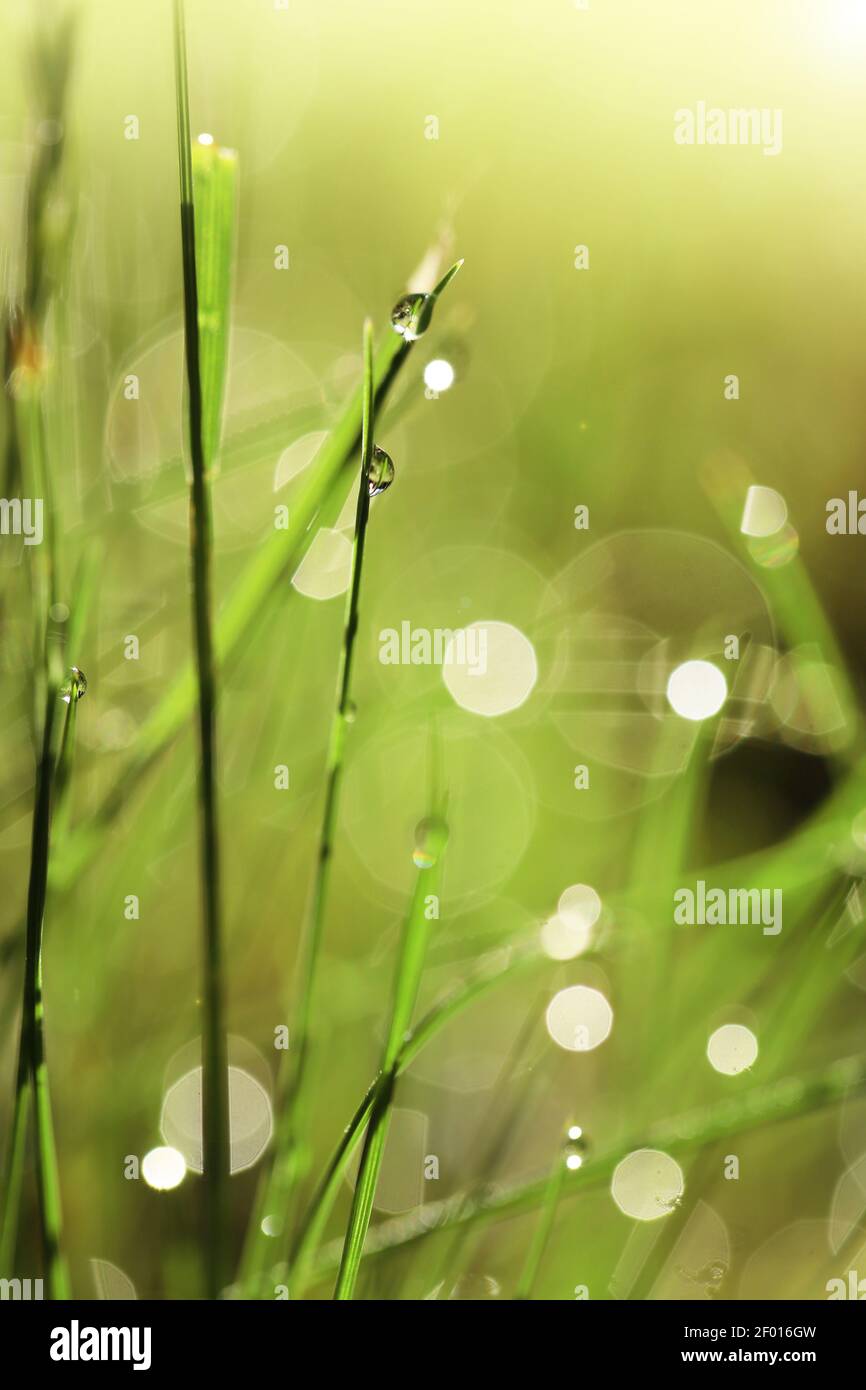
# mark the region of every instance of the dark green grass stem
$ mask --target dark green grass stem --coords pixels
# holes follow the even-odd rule
[[[308,931],[303,945],[295,1035],[297,1055],[293,1105],[301,1112],[310,1038],[310,1021],[327,898],[343,768],[346,733],[352,714],[350,693],[353,661],[358,627],[360,591],[370,506],[368,479],[372,457],[374,418],[373,377],[373,328],[368,318],[363,329],[363,382],[361,460],[358,496],[354,530],[351,569],[337,683],[337,699],[330,735],[326,774],[326,789]]]
[[[226,1282],[226,1248],[227,1188],[230,1166],[229,1109],[227,1054],[224,1018],[219,825],[216,782],[217,678],[213,644],[211,576],[212,526],[204,446],[195,243],[195,222],[183,7],[182,0],[175,0],[175,55],[185,347],[191,467],[190,515],[193,625],[198,696],[200,854],[203,922],[203,1003],[202,1092],[203,1168],[206,1234],[205,1288],[208,1297],[216,1298]]]
[[[59,1178],[45,1058],[42,980],[42,944],[47,888],[52,797],[56,768],[54,751],[59,684],[54,670],[49,673],[41,749],[37,766],[27,903],[23,994],[11,1138],[7,1165],[2,1233],[0,1240],[0,1272],[4,1278],[12,1274],[23,1180],[27,1131],[32,1112],[34,1126],[38,1216],[44,1275],[50,1299],[68,1299],[71,1294],[68,1271],[62,1248],[62,1222]],[[74,692],[66,711],[61,746],[65,748],[74,702]]]
[[[437,746],[434,739],[432,815],[430,819],[432,862],[419,869],[403,934],[394,980],[391,1015],[382,1055],[381,1068],[372,1103],[334,1295],[336,1301],[347,1301],[353,1298],[369,1225],[388,1132],[402,1049],[411,1024],[425,959],[429,929],[426,908],[431,894],[438,897],[447,832],[444,820],[445,799],[440,787]]]
[[[2,1191],[4,1200],[0,1237],[0,1277],[9,1277],[13,1270],[32,1099],[33,1053],[33,1030],[42,1028],[41,993],[41,925],[37,936],[34,915],[40,908],[29,892],[25,927],[24,1001],[19,1040],[11,1131]],[[37,805],[41,818],[38,836],[36,819],[33,833],[34,849],[51,831],[51,849],[61,832],[62,814],[67,809],[78,700],[72,698],[67,705],[55,764],[51,763],[52,728],[43,729],[42,756],[37,767]],[[93,591],[96,569],[92,549],[79,569],[72,617],[67,634],[67,651],[77,652]],[[59,648],[53,641],[46,650],[52,657],[52,669],[45,674],[51,685],[51,701],[45,712],[45,726],[55,723],[60,669]],[[48,1138],[48,1170],[54,1169],[52,1131],[43,1066],[39,1116],[42,1133]],[[46,737],[49,765],[54,771],[48,806],[39,782],[45,768]],[[46,868],[51,859],[47,847],[38,853]],[[47,883],[41,886],[42,916],[47,895]],[[34,999],[40,999],[39,1018],[35,1019]],[[31,882],[36,890],[31,869]]]
[[[302,942],[289,1076],[280,1089],[283,1095],[273,1164],[268,1176],[260,1185],[241,1272],[242,1283],[259,1278],[266,1262],[266,1250],[259,1231],[265,1214],[277,1212],[287,1238],[292,1234],[291,1201],[303,1162],[300,1145],[306,1118],[307,1086],[312,1009],[325,916],[342,777],[347,728],[351,720],[351,678],[359,618],[360,592],[370,506],[369,483],[375,420],[373,338],[372,322],[367,318],[363,326],[362,351],[363,370],[361,422],[361,458],[350,575],[337,680],[337,691],[328,747],[325,794],[311,903]]]
[[[295,1104],[300,1104],[300,1095],[308,1049],[313,995],[326,905],[343,767],[347,727],[352,715],[350,694],[352,669],[358,626],[360,591],[370,505],[368,479],[372,457],[374,417],[373,408],[373,323],[368,319],[363,326],[363,386],[361,464],[352,553],[351,576],[347,596],[345,621],[337,684],[337,698],[330,736],[326,775],[326,787],[308,932],[303,946],[295,1040],[298,1048]]]

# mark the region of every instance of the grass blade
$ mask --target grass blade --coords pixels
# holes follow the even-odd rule
[[[542,1200],[540,1217],[534,1231],[515,1293],[515,1301],[527,1301],[531,1299],[532,1293],[553,1226],[567,1171],[566,1155],[560,1152],[556,1157],[548,1179]]]
[[[42,973],[42,949],[49,861],[52,800],[58,759],[55,752],[57,707],[59,700],[59,665],[52,661],[44,714],[42,745],[37,767],[27,904],[23,997],[16,1074],[16,1087],[0,1249],[4,1271],[12,1269],[23,1180],[26,1138],[31,1109],[34,1125],[38,1212],[44,1271],[49,1299],[70,1298],[69,1274],[62,1248],[62,1223],[59,1179],[45,1054]],[[77,695],[73,687],[66,709],[60,748],[68,748]]]
[[[353,1298],[367,1234],[387,1136],[401,1050],[414,1010],[423,967],[429,929],[427,914],[428,897],[439,893],[447,830],[444,818],[446,803],[439,778],[438,747],[433,739],[433,779],[432,814],[426,823],[425,857],[431,862],[420,868],[403,934],[400,954],[395,974],[391,1015],[382,1056],[381,1074],[373,1101],[334,1294],[335,1300],[345,1301]]]
[[[175,56],[185,348],[191,470],[190,505],[192,590],[199,744],[199,822],[203,926],[203,968],[202,1127],[206,1241],[205,1284],[207,1295],[215,1299],[226,1281],[227,1259],[225,1246],[230,1158],[228,1073],[224,1002],[220,844],[216,770],[217,744],[217,671],[212,628],[212,524],[207,474],[217,446],[227,346],[231,240],[233,224],[233,161],[207,160],[200,169],[199,187],[204,189],[204,212],[208,219],[197,238],[190,132],[183,2],[175,0]],[[197,256],[202,254],[204,294],[200,302]],[[199,328],[202,310],[205,314],[205,330]]]
[[[195,262],[198,309],[197,313],[202,407],[202,450],[206,475],[213,471],[220,445],[229,347],[231,293],[235,235],[237,188],[237,153],[213,142],[212,137],[200,137],[191,149],[195,234]]]
[[[272,1167],[260,1184],[241,1272],[242,1283],[254,1288],[269,1256],[260,1226],[265,1214],[277,1212],[287,1237],[291,1236],[291,1200],[301,1165],[301,1135],[305,1119],[307,1071],[310,1043],[311,1015],[324,922],[344,760],[344,749],[351,708],[351,675],[358,625],[360,592],[370,505],[369,481],[373,454],[374,400],[373,333],[371,320],[365,321],[363,332],[362,434],[360,476],[342,646],[337,681],[337,693],[329,740],[325,795],[311,905],[302,942],[297,1005],[294,1024],[294,1045],[280,1089],[283,1097]]]

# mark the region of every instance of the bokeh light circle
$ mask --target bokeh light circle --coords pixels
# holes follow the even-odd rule
[[[715,1030],[710,1037],[707,1044],[707,1056],[711,1065],[716,1071],[726,1075],[736,1075],[752,1066],[758,1057],[758,1043],[753,1031],[741,1024],[726,1024]]]
[[[613,1024],[613,1011],[608,1001],[600,991],[582,984],[565,988],[557,993],[549,1003],[546,1013],[546,1024],[549,1035],[559,1046],[568,1051],[590,1051],[601,1045],[610,1034]]]
[[[452,636],[445,649],[442,671],[444,683],[456,704],[473,713],[493,717],[513,711],[525,703],[535,686],[538,676],[538,666],[533,644],[519,629],[508,623],[495,621],[475,622]]]
[[[611,1194],[616,1204],[625,1215],[640,1221],[652,1221],[669,1214],[678,1203],[685,1189],[684,1177],[681,1168],[671,1156],[659,1150],[644,1148],[632,1152],[617,1165],[611,1181]]]
[[[178,1187],[185,1177],[187,1166],[183,1154],[176,1148],[169,1146],[159,1146],[149,1151],[142,1160],[141,1168],[142,1176],[149,1187],[159,1191],[168,1191]]]
[[[668,681],[666,693],[668,702],[677,715],[691,721],[700,721],[711,717],[720,710],[727,696],[727,685],[724,675],[713,663],[702,660],[689,660],[675,668]]]

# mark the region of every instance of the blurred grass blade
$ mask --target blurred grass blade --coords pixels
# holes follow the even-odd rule
[[[217,779],[217,673],[212,630],[212,525],[208,479],[209,448],[215,451],[218,435],[227,347],[230,268],[221,258],[230,256],[234,223],[233,160],[202,169],[199,182],[206,192],[206,221],[197,240],[189,117],[183,2],[175,0],[175,55],[185,348],[191,477],[190,504],[192,590],[199,744],[199,823],[203,930],[202,957],[203,1041],[202,1052],[202,1127],[206,1241],[205,1286],[208,1297],[217,1298],[227,1278],[227,1211],[230,1156],[227,1042],[225,1033],[220,848]],[[200,245],[205,269],[204,298],[199,299],[197,253]],[[200,313],[205,309],[207,329],[200,338]]]
[[[428,901],[431,896],[439,897],[443,860],[448,834],[445,818],[447,800],[442,790],[439,748],[435,728],[432,743],[433,782],[432,811],[424,826],[421,863],[402,937],[400,953],[395,973],[390,1020],[382,1055],[381,1072],[372,1104],[334,1296],[337,1301],[352,1300],[354,1293],[372,1211],[388,1130],[401,1050],[412,1019],[421,978],[429,933]]]
[[[532,1236],[515,1294],[515,1301],[526,1301],[531,1299],[537,1276],[552,1230],[567,1171],[565,1153],[558,1152],[551,1170],[542,1199],[540,1215]]]

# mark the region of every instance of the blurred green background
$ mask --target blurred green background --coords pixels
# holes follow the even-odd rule
[[[315,1159],[323,1163],[376,1068],[400,919],[412,887],[414,827],[426,812],[429,716],[442,718],[451,839],[423,999],[427,1004],[488,952],[535,939],[568,884],[592,884],[604,904],[591,951],[507,982],[445,1029],[403,1080],[376,1219],[423,1208],[485,1181],[513,1184],[548,1172],[567,1122],[584,1127],[588,1160],[648,1134],[666,1117],[818,1068],[864,1048],[858,905],[864,846],[848,826],[860,798],[860,702],[866,658],[860,611],[862,537],[827,536],[825,503],[866,481],[862,376],[866,5],[734,0],[505,4],[188,0],[191,123],[239,153],[240,185],[231,359],[220,472],[213,485],[216,601],[222,601],[359,380],[362,317],[387,334],[389,310],[428,253],[467,261],[412,355],[376,433],[396,461],[396,484],[373,508],[362,596],[355,702],[316,1015]],[[143,1298],[198,1295],[200,1215],[193,1174],[170,1194],[124,1178],[124,1159],[160,1145],[161,1100],[200,1028],[198,875],[193,724],[142,780],[128,775],[140,725],[190,656],[187,489],[183,464],[181,281],[170,5],[81,0],[74,10],[60,189],[74,220],[49,321],[46,419],[65,584],[83,554],[97,553],[100,584],[78,663],[90,683],[79,712],[71,837],[114,787],[122,806],[82,874],[64,877],[61,845],[45,930],[46,1022],[67,1238],[77,1294],[95,1296],[90,1259],[118,1266]],[[857,1098],[694,1150],[684,1164],[686,1196],[665,1221],[635,1223],[615,1206],[606,1183],[562,1197],[533,1296],[648,1297],[820,1297],[839,1264],[832,1243],[866,1208],[866,1109]],[[343,613],[340,578],[320,555],[294,586],[288,573],[256,630],[223,672],[220,723],[230,1033],[265,1083],[272,1078],[314,860]],[[11,1099],[33,781],[28,553],[2,538],[0,1121],[5,1134]],[[379,633],[389,627],[455,628],[485,619],[513,624],[534,644],[539,680],[520,708],[489,720],[456,705],[435,667],[381,665]],[[479,1229],[452,1257],[445,1233],[364,1263],[360,1297],[489,1296],[512,1298],[537,1217],[529,1213]],[[20,294],[25,253],[21,218],[34,151],[46,137],[33,69],[34,7],[8,0],[2,18],[2,267],[7,301]],[[748,634],[762,661],[743,669],[737,707],[698,749],[639,673],[635,650],[667,662],[719,652],[727,633]],[[702,875],[710,881],[785,886],[785,930],[773,938],[752,927],[672,931],[671,890]],[[676,145],[673,112],[697,104],[782,109],[784,150]],[[574,983],[600,989],[615,1010],[610,1039],[585,1055],[557,1048],[543,1025],[549,998]],[[737,524],[750,481],[781,492],[799,545],[779,561],[746,545]],[[708,1034],[731,1020],[755,1031],[760,1058],[746,1075],[719,1076],[705,1059]],[[838,673],[834,631],[850,682],[839,719],[799,684],[798,651]],[[238,1248],[253,1199],[256,1164],[232,1178],[232,1238]],[[430,400],[422,371],[435,356],[454,363],[454,386]],[[841,786],[848,800],[803,846],[803,827]],[[26,1209],[17,1272],[36,1274],[37,1245]],[[328,1229],[339,1237],[352,1193],[347,1184]],[[574,789],[575,765],[590,769],[589,790]],[[439,1179],[424,1179],[425,1155],[439,1157]],[[728,1154],[740,1157],[739,1180],[723,1177]],[[826,627],[801,599],[818,596]],[[39,7],[48,29],[64,7]],[[495,1135],[493,1170],[478,1167]]]

